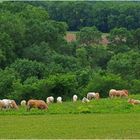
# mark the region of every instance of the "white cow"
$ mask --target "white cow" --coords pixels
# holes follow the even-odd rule
[[[57,97],[57,103],[62,103],[62,97]]]
[[[85,97],[82,99],[82,103],[87,103],[91,101]]]
[[[15,101],[14,100],[6,99],[2,99],[4,100],[0,100],[0,108],[3,109],[10,109],[10,108],[14,109],[18,109],[18,107]]]
[[[47,104],[49,104],[54,102],[54,97],[53,96],[49,96],[49,98],[48,96],[46,100]]]
[[[140,104],[140,100],[130,99],[128,99],[128,103],[133,104],[131,105],[135,105]]]
[[[26,100],[22,100],[20,104],[21,104],[21,106],[25,107],[26,105]]]
[[[4,100],[0,100],[1,106],[1,108],[10,109],[12,101],[11,103],[11,100],[7,99],[2,99]]]
[[[78,96],[77,95],[73,95],[73,102],[76,102],[78,98]]]
[[[87,99],[92,100],[93,98],[98,99],[99,99],[100,96],[99,93],[91,92],[90,91],[87,95]]]

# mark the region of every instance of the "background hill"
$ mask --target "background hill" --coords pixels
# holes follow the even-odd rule
[[[92,91],[99,92],[102,97],[108,97],[108,93],[110,89],[128,89],[130,93],[136,94],[140,93],[140,14],[140,2],[89,2],[65,2],[18,2],[6,1],[1,3],[0,4],[0,85],[0,98],[10,98],[14,99],[18,102],[23,99],[27,100],[31,98],[42,99],[46,100],[46,97],[51,95],[55,97],[62,96],[64,101],[69,100],[76,93],[81,99],[87,92]]]

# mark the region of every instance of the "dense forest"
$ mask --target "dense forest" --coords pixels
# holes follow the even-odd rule
[[[75,93],[80,97],[85,96],[90,91],[100,92],[101,97],[107,97],[108,93],[111,88],[118,89],[128,89],[130,93],[136,94],[140,94],[140,2],[93,2],[87,1],[89,2],[1,2],[0,5],[0,80],[0,98],[11,98],[17,101],[24,99],[36,98],[37,99],[46,99],[46,97],[51,95],[55,97],[62,96],[64,100],[69,100]],[[76,36],[76,40],[68,43],[65,37],[68,30],[77,31]],[[103,36],[103,32],[107,32],[108,45],[100,44]]]
[[[104,1],[101,2],[97,1],[85,1],[81,2],[69,1],[69,2],[64,1],[62,2],[56,1],[54,2],[29,2],[32,4],[36,6],[40,6],[44,8],[48,11],[49,14],[51,19],[53,19],[57,21],[63,21],[67,23],[69,28],[67,29],[70,30],[75,31],[79,30],[83,27],[88,26],[96,26],[100,31],[104,32],[108,32],[112,29],[116,27],[124,27],[128,29],[128,30],[132,29],[136,29],[140,27],[140,2],[136,1],[134,2],[130,1],[124,2],[126,1],[120,1],[115,2],[111,1],[110,2]]]

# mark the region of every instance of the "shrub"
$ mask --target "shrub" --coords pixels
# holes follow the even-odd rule
[[[109,90],[112,89],[124,89],[126,88],[127,90],[128,86],[127,81],[123,80],[120,76],[108,73],[109,74],[103,75],[99,74],[95,74],[86,87],[83,91],[83,95],[84,95],[91,91],[98,92],[100,93],[101,97],[108,97]]]
[[[136,94],[140,93],[140,80],[134,79],[132,82],[131,92],[134,94]]]
[[[28,77],[35,76],[39,79],[43,78],[45,74],[45,64],[41,63],[42,62],[33,61],[26,59],[19,59],[15,61],[10,67],[14,69],[17,73],[19,73],[20,76],[22,81],[25,81]]]
[[[13,90],[12,86],[14,82],[18,79],[18,76],[16,72],[12,69],[7,69],[3,70],[0,70],[0,97],[1,99],[6,98],[9,96],[9,95]]]

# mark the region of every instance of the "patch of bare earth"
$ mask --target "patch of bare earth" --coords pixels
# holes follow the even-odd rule
[[[76,35],[73,33],[67,33],[65,37],[65,39],[68,41],[66,42],[71,42],[76,41]]]
[[[65,39],[68,41],[66,42],[71,42],[76,41],[76,34],[74,33],[67,33],[65,37]],[[101,44],[106,46],[109,42],[108,43],[107,35],[102,35],[102,37]]]
[[[108,37],[103,35],[102,37],[101,44],[107,46],[109,42],[107,38]]]

